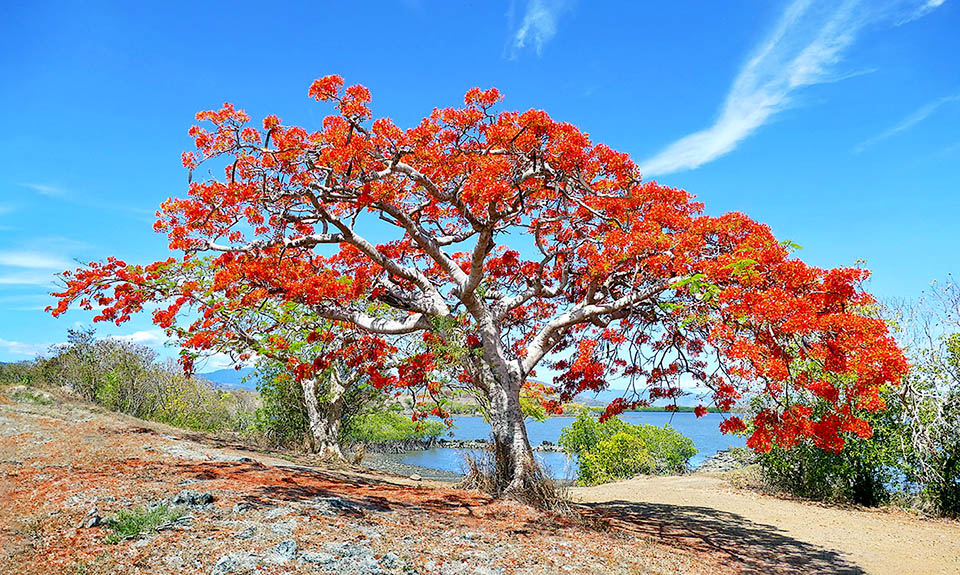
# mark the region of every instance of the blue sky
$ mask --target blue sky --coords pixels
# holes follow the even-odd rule
[[[960,4],[955,0],[627,2],[525,0],[474,3],[409,1],[340,4],[236,2],[220,9],[206,3],[165,2],[160,10],[141,3],[23,3],[7,5],[0,29],[0,158],[0,362],[25,359],[64,339],[67,328],[90,322],[92,314],[76,310],[56,320],[43,313],[54,272],[109,255],[146,263],[166,256],[165,238],[152,232],[153,212],[162,200],[185,193],[188,179],[179,155],[192,146],[187,134],[195,112],[231,101],[257,118],[275,112],[286,122],[317,128],[329,109],[305,96],[312,79],[334,72],[372,89],[374,112],[409,127],[436,106],[457,105],[468,88],[498,86],[511,109],[539,108],[590,133],[593,139],[630,153],[649,177],[696,194],[713,214],[737,209],[771,225],[778,237],[803,245],[799,257],[818,266],[851,265],[862,259],[874,273],[870,288],[881,298],[914,298],[932,281],[958,271],[957,219],[960,202]],[[161,335],[144,316],[120,328],[101,326],[99,331],[159,347]]]

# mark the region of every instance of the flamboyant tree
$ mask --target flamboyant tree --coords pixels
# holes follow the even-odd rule
[[[150,300],[166,302],[153,318],[161,325],[197,306],[196,285],[178,282],[179,293],[153,291],[149,286],[200,257],[212,255],[223,306],[238,309],[266,302],[293,302],[372,345],[367,378],[377,387],[443,386],[437,366],[456,365],[459,383],[471,386],[488,403],[499,489],[523,492],[537,476],[520,407],[520,390],[541,364],[559,372],[554,384],[562,400],[625,376],[652,399],[678,397],[682,375],[712,390],[711,403],[728,410],[745,392],[759,396],[763,403],[753,422],[749,445],[761,450],[810,438],[825,449],[841,449],[844,433],[870,434],[858,411],[883,409],[878,388],[901,379],[907,363],[881,321],[857,312],[873,299],[860,287],[868,273],[860,269],[818,269],[793,258],[765,227],[736,212],[713,218],[687,192],[644,181],[632,160],[541,111],[497,112],[498,91],[470,89],[461,108],[438,109],[406,131],[385,118],[373,119],[369,92],[359,84],[345,88],[339,76],[317,79],[308,94],[337,107],[316,132],[284,124],[275,115],[264,118],[261,129],[248,125],[248,115],[230,105],[197,115],[210,126],[190,129],[198,150],[182,155],[191,174],[202,162],[225,165],[223,178],[191,183],[187,197],[163,203],[154,229],[166,233],[178,258],[140,268],[111,259],[68,274],[55,315],[74,303],[102,308],[97,319],[123,322]],[[191,326],[191,346],[233,335],[208,317]],[[401,359],[390,357],[397,341],[417,342]],[[721,426],[725,432],[744,430],[746,422],[731,416]],[[607,417],[637,402],[619,399],[606,410]]]

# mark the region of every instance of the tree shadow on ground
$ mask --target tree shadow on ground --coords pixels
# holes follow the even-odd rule
[[[639,536],[710,553],[725,555],[746,575],[780,574],[789,575],[865,575],[864,570],[846,560],[837,552],[795,539],[774,526],[755,523],[739,515],[706,507],[673,505],[641,502],[614,501],[584,505],[600,516],[624,523],[623,528]]]

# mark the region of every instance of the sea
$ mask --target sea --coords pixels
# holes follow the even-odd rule
[[[698,453],[688,461],[693,469],[719,451],[733,447],[744,447],[745,439],[739,436],[722,434],[719,430],[719,425],[724,416],[718,413],[709,413],[699,419],[693,413],[667,412],[628,412],[620,415],[621,419],[632,424],[646,424],[660,426],[669,425],[693,441]],[[470,451],[450,448],[436,448],[425,451],[409,452],[399,458],[401,462],[426,468],[456,473],[464,471],[464,455]],[[527,420],[527,430],[530,443],[535,446],[547,441],[556,444],[562,429],[572,424],[575,417],[548,417],[542,421]],[[490,439],[490,426],[481,416],[458,416],[453,418],[454,425],[446,436],[451,439],[469,440]],[[551,452],[535,452],[535,456],[553,478],[560,479],[574,479],[577,473],[576,462],[563,453]]]

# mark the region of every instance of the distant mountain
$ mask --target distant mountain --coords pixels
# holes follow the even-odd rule
[[[220,387],[235,389],[241,389],[249,391],[256,391],[256,387],[259,380],[254,374],[254,368],[243,368],[239,370],[229,368],[198,374],[198,376],[211,382]]]

